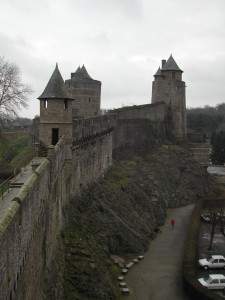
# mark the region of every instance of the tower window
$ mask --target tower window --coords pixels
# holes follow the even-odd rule
[[[175,72],[172,72],[172,79],[175,79]]]
[[[64,109],[68,109],[68,99],[65,99],[64,102]]]
[[[44,108],[47,108],[48,104],[48,100],[45,99],[44,102]]]
[[[91,99],[90,97],[89,100],[89,104],[91,100]]]

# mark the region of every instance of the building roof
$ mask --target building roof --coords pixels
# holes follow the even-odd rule
[[[162,71],[176,71],[183,72],[178,66],[171,54],[168,60],[167,60],[165,65],[163,66]]]
[[[65,86],[64,81],[58,68],[58,64],[57,63],[54,71],[48,83],[43,92],[38,98],[39,99],[47,99],[52,98],[52,99],[56,98],[63,99],[70,99],[70,98],[67,93]]]
[[[162,76],[161,70],[160,66],[154,76]]]
[[[79,66],[76,71],[76,72],[71,74],[71,78],[75,80],[93,80],[88,73],[84,65],[81,67]]]

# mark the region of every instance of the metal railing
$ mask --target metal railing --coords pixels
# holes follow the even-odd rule
[[[0,194],[2,200],[3,198],[3,197],[6,192],[9,193],[9,191],[11,180],[13,177],[13,175],[11,176],[1,184],[0,185]]]

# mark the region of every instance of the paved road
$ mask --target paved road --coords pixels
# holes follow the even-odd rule
[[[158,234],[155,240],[151,242],[149,249],[145,254],[143,261],[133,267],[126,276],[125,280],[131,291],[131,295],[129,296],[129,300],[188,300],[189,298],[183,293],[182,270],[183,254],[185,246],[189,221],[194,205],[189,205],[189,206],[173,209],[168,209],[167,219],[164,226],[161,228],[162,232]],[[176,222],[174,228],[171,227],[170,222],[172,216]]]

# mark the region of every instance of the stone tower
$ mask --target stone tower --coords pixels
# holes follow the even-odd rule
[[[171,134],[175,137],[181,139],[186,138],[186,111],[185,88],[185,83],[182,79],[182,75],[183,71],[179,68],[171,54],[168,60],[162,60],[162,67],[158,69],[155,75],[154,74],[155,79],[152,86],[152,103],[163,102],[167,104],[168,111],[170,123]]]
[[[62,77],[58,68],[57,63],[55,69],[46,87],[43,92],[38,98],[40,101],[40,114],[39,135],[39,139],[45,147],[49,147],[51,145],[56,145],[60,137],[64,136],[65,139],[67,158],[70,158],[70,146],[72,142],[72,103],[73,99],[69,97]]]
[[[71,79],[65,81],[68,90],[70,95],[74,99],[73,106],[73,118],[82,117],[91,117],[100,115],[100,109],[101,87],[101,82],[97,80],[92,79],[86,70],[84,65],[80,68],[79,66],[75,73],[71,73]]]

